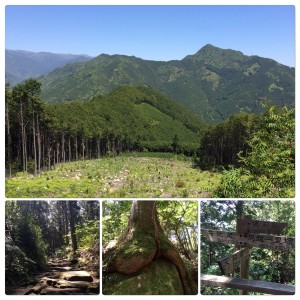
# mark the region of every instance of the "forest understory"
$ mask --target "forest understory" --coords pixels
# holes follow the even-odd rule
[[[100,216],[99,201],[60,201],[52,200],[44,201],[6,200],[5,213],[5,292],[9,295],[32,295],[36,294],[47,295],[82,295],[99,294],[99,263],[100,241],[99,214]]]

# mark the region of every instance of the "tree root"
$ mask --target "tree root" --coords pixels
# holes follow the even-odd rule
[[[108,258],[107,271],[110,272],[116,272],[128,275],[138,272],[148,265],[157,257],[161,257],[166,259],[176,266],[182,285],[185,294],[190,295],[194,295],[198,292],[195,284],[186,268],[182,259],[174,246],[165,235],[159,223],[156,212],[155,202],[148,211],[148,215],[150,210],[152,225],[147,224],[147,227],[141,229],[141,224],[136,224],[136,215],[132,213],[128,226],[111,254]],[[138,212],[139,208],[134,206],[132,210],[134,212]]]
[[[167,259],[176,266],[177,270],[179,274],[184,291],[186,295],[195,295],[198,293],[197,288],[189,273],[188,273],[182,259],[176,250],[172,249],[173,248],[169,248],[164,250],[162,248],[161,255],[162,257]]]
[[[139,271],[145,267],[154,259],[156,252],[156,248],[153,249],[153,250],[146,255],[140,255],[136,254],[130,257],[121,257],[117,255],[116,259],[115,259],[113,264],[110,269],[113,269],[115,273],[116,272],[123,274],[129,275],[135,273]],[[142,250],[141,247],[140,250]]]

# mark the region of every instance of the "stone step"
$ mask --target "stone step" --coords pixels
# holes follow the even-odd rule
[[[43,289],[40,294],[43,295],[76,295],[86,295],[85,291],[79,288],[67,288],[63,289],[52,287],[48,287],[44,289]]]
[[[93,282],[93,278],[90,274],[89,272],[85,271],[70,271],[68,272],[64,272],[61,274],[61,278],[68,281],[80,281]]]
[[[31,288],[24,293],[24,295],[36,294],[40,294],[42,290],[46,288],[48,285],[44,283],[42,283],[37,285],[36,285]]]

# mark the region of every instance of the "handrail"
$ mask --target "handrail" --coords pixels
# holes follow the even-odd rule
[[[284,284],[265,281],[253,280],[225,277],[227,276],[207,275],[201,275],[201,285],[207,285],[216,286],[226,288],[232,288],[247,291],[254,291],[263,293],[267,294],[280,295],[295,295],[295,286],[291,285]]]

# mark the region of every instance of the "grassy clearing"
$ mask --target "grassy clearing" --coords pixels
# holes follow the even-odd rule
[[[192,168],[192,160],[188,158],[171,154],[145,153],[132,153],[110,158],[107,157],[95,160],[90,160],[67,163],[59,166],[54,170],[45,172],[38,176],[26,175],[20,175],[6,180],[6,198],[109,198],[147,198],[151,197],[169,198],[173,197],[188,198],[197,198],[210,197],[212,192],[216,187],[220,180],[221,175],[217,173],[202,171]]]

